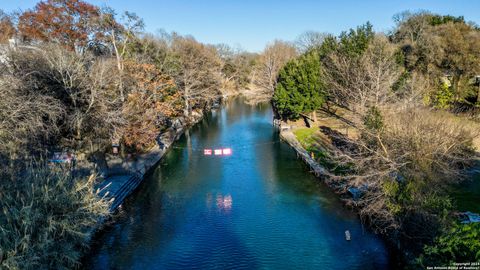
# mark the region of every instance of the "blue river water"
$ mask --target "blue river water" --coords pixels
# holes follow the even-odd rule
[[[86,269],[387,269],[391,268],[391,257],[385,244],[380,238],[363,227],[358,218],[353,212],[344,208],[338,198],[320,181],[311,175],[290,147],[281,141],[272,124],[272,111],[269,105],[250,106],[237,99],[226,103],[222,109],[211,113],[178,141],[142,185],[125,203],[113,223],[96,236],[93,247],[84,262]],[[227,156],[204,156],[205,149],[232,148],[232,154]],[[352,240],[345,241],[345,229],[350,231]]]

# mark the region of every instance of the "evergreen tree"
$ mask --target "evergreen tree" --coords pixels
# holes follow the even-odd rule
[[[375,35],[372,24],[368,21],[365,25],[358,26],[356,30],[351,29],[347,32],[342,32],[339,37],[339,49],[341,53],[350,57],[354,58],[362,55],[366,50],[368,46],[373,39]]]
[[[325,86],[322,79],[320,59],[318,53],[310,52],[302,56],[287,63],[281,70],[278,77],[278,80],[273,99],[273,103],[277,111],[283,119],[297,119],[301,113],[309,113],[314,111],[320,107],[326,99],[325,94]]]

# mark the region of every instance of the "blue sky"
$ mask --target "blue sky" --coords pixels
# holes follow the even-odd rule
[[[97,5],[109,5],[116,9],[119,13],[126,10],[135,12],[144,19],[147,31],[153,33],[160,29],[193,35],[197,40],[208,43],[225,43],[251,51],[261,51],[266,44],[276,39],[293,40],[304,31],[309,30],[338,34],[342,31],[370,21],[373,25],[376,31],[387,31],[393,27],[392,15],[405,10],[429,10],[436,13],[465,16],[466,20],[480,23],[480,1],[476,0],[416,0],[375,1],[371,0],[358,1],[352,0],[316,1],[310,0],[290,0],[286,1],[278,0],[202,0],[195,1],[179,0],[87,0],[87,2]],[[23,10],[31,8],[39,1],[36,0],[0,0],[0,8],[6,11],[11,11],[19,8]]]

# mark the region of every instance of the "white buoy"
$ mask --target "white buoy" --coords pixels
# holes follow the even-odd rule
[[[351,235],[348,229],[347,231],[346,229],[345,233],[345,237],[347,241],[350,241],[351,239]]]

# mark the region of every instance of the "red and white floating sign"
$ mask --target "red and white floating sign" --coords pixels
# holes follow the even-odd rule
[[[213,155],[218,156],[227,156],[232,154],[232,149],[230,148],[225,148],[221,149],[213,149],[215,150],[209,149],[204,149],[204,155],[207,156],[207,155],[209,156],[213,154]]]

